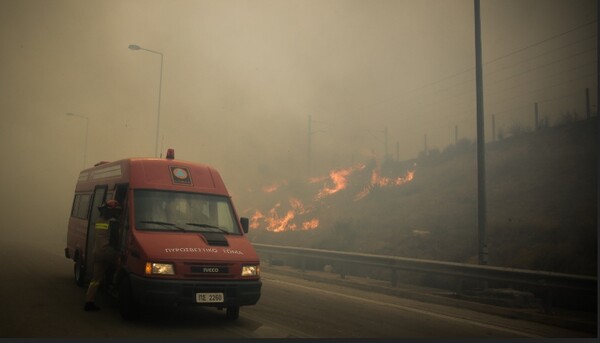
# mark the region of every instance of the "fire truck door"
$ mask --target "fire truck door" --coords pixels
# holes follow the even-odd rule
[[[98,207],[102,204],[105,199],[106,194],[107,190],[107,185],[96,186],[94,191],[93,200],[89,210],[90,212],[88,218],[89,218],[87,230],[86,250],[85,257],[86,269],[85,267],[86,275],[86,280],[90,280],[93,273],[93,250],[95,242],[94,238],[95,238],[94,232],[95,224],[100,214]]]

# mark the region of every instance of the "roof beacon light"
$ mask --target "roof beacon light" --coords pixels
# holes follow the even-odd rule
[[[170,160],[174,159],[174,149],[170,148],[167,151],[166,159],[172,159]]]

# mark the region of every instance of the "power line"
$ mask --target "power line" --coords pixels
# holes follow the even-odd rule
[[[584,70],[588,69],[588,66],[594,66],[596,62],[589,62],[589,63],[581,65],[576,66],[570,69],[562,71],[558,73],[547,75],[537,79],[529,80],[530,83],[538,82],[539,83],[544,80],[551,79],[564,74],[570,74],[577,70]],[[500,97],[499,95],[512,91],[514,91],[520,88],[527,87],[523,82],[522,84],[494,92],[492,93],[494,97]],[[595,75],[595,73],[590,73],[581,77],[568,79],[567,81],[581,80],[591,76]],[[526,94],[530,94],[536,92],[547,89],[548,87],[539,88],[528,91]],[[489,105],[494,105],[494,103],[490,103]]]
[[[533,60],[543,56],[551,54],[560,50],[564,48],[567,48],[590,39],[594,39],[598,36],[594,34],[585,38],[559,47],[553,50],[548,51],[535,56],[533,56],[524,61],[519,62],[518,64],[514,64],[510,66],[500,69],[493,71],[487,72],[484,76],[488,77],[497,73],[500,73],[509,68],[512,67],[516,66],[523,63],[530,62]],[[594,48],[590,50],[596,50],[596,46]]]
[[[597,19],[573,28],[571,29],[529,45],[517,50],[484,63],[485,67],[502,59],[506,58],[534,47],[576,31],[580,29],[588,26],[597,22]],[[464,70],[442,78],[435,81],[413,89],[406,91],[404,97],[408,97],[409,93],[413,93],[423,89],[429,88],[445,81],[474,70],[474,67],[470,67]],[[395,102],[395,98],[390,98],[392,99],[382,101],[368,105],[363,106],[362,110],[364,110],[391,102]],[[404,99],[399,103],[393,106],[398,108],[401,103],[413,100],[414,99]],[[577,42],[566,45],[553,50],[554,51],[581,42],[577,40]],[[461,83],[464,83],[474,81],[470,79]],[[544,54],[536,56],[534,58],[545,55]],[[587,39],[592,38],[593,36],[584,38]],[[486,74],[487,77],[490,74]]]
[[[501,56],[493,60],[486,62],[486,64],[490,64],[502,59],[531,48],[542,44],[553,39],[564,36],[581,28],[588,26],[597,22],[597,20],[594,20],[576,27],[572,29],[551,37],[549,37],[543,40],[522,48],[518,50],[512,52],[506,55]]]

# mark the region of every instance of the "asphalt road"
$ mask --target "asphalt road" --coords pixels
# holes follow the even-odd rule
[[[116,300],[101,291],[98,297],[99,312],[89,313],[82,310],[86,289],[77,287],[74,282],[72,261],[63,256],[64,243],[57,241],[36,241],[6,238],[0,241],[0,259],[3,269],[0,273],[0,293],[2,300],[0,315],[0,338],[150,338],[154,339],[291,338],[488,338],[590,337],[588,334],[549,326],[443,306],[304,280],[272,273],[264,273],[261,299],[256,306],[242,307],[238,321],[225,320],[225,312],[210,308],[193,308],[146,312],[138,320],[131,322],[123,321],[118,312]]]

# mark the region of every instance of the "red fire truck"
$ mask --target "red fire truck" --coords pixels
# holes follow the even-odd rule
[[[111,162],[101,162],[81,172],[76,184],[68,229],[65,256],[74,261],[74,278],[77,285],[84,286],[91,278],[93,266],[92,251],[94,244],[94,225],[100,214],[98,208],[105,200],[116,199],[124,209],[118,224],[112,228],[115,239],[111,243],[118,251],[120,256],[104,277],[103,288],[118,299],[121,314],[128,319],[137,315],[142,305],[185,305],[208,306],[226,310],[226,318],[237,319],[240,306],[256,304],[260,297],[261,288],[259,258],[245,234],[248,232],[248,218],[238,218],[230,196],[218,171],[207,165],[175,160],[173,150],[169,149],[166,158],[132,158]]]

